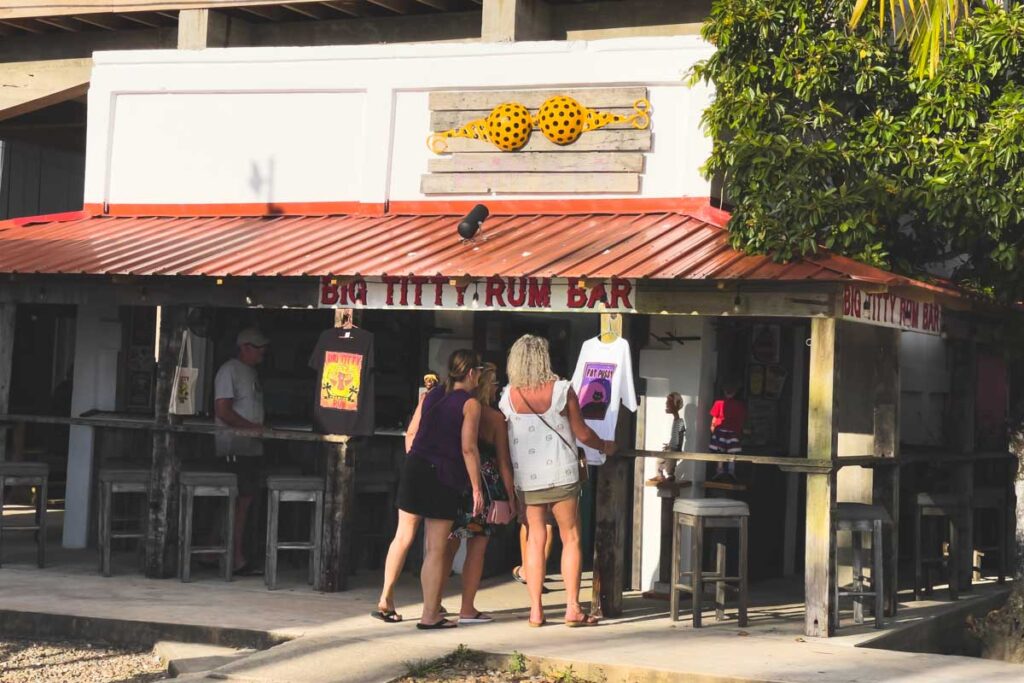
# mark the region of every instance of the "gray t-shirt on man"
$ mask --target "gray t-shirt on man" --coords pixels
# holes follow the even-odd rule
[[[262,425],[264,421],[263,394],[257,371],[234,357],[224,363],[215,375],[215,399],[231,399],[234,411],[251,422]],[[215,437],[217,455],[222,457],[233,456],[261,456],[263,451],[261,439],[237,436],[229,433],[217,433]],[[228,426],[219,419],[215,419],[216,425],[222,427]]]

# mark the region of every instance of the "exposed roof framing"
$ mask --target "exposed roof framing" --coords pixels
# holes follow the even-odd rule
[[[204,8],[232,11],[240,16],[255,16],[262,20],[329,20],[343,17],[466,11],[478,9],[483,0],[12,0],[0,4],[0,22],[13,22],[1,24],[25,32],[38,32],[84,30],[86,26],[116,31],[125,24],[155,28],[166,25],[166,19],[176,18],[177,10]],[[52,20],[59,17],[67,17],[71,23],[51,21],[40,25],[32,21],[44,18]]]
[[[178,12],[183,9],[207,8],[220,10],[241,19],[258,23],[334,20],[356,17],[381,17],[445,12],[478,11],[483,0],[151,0],[144,2],[137,0],[14,0],[8,3],[0,3],[0,36],[87,31],[139,30],[175,27],[178,20]]]

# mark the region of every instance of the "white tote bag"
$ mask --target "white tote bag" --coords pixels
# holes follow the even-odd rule
[[[183,336],[173,380],[169,410],[169,414],[180,415],[192,415],[196,414],[195,391],[198,375],[198,369],[193,366],[191,339],[189,332],[185,329]]]

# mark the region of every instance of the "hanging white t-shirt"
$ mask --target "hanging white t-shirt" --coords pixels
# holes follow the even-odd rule
[[[620,403],[634,413],[637,405],[629,343],[622,336],[609,343],[604,343],[598,338],[588,339],[582,346],[572,382],[580,403],[582,415],[586,422],[603,440],[614,440]],[[580,443],[589,464],[600,465],[605,462],[605,455]]]

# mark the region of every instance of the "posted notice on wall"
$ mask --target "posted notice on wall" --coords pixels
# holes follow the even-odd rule
[[[935,303],[925,303],[910,299],[891,293],[870,293],[853,285],[847,285],[844,290],[843,305],[843,319],[935,335],[942,334],[942,306]]]
[[[579,279],[524,277],[453,278],[442,276],[383,276],[379,278],[343,277],[321,277],[318,300],[320,308],[350,308],[428,310],[502,310],[530,312],[636,312],[636,288],[634,281],[622,279]]]

